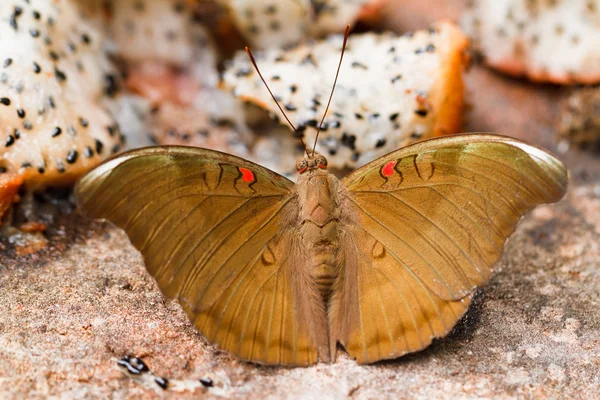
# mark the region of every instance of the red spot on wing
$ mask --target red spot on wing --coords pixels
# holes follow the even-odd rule
[[[250,183],[255,181],[255,177],[253,172],[251,170],[241,167],[240,166],[239,170],[242,174],[242,180],[245,182]]]
[[[385,177],[389,177],[393,175],[394,173],[394,166],[396,165],[396,161],[391,161],[387,163],[386,163],[381,170],[382,175]]]

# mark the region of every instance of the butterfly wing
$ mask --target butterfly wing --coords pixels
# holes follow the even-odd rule
[[[308,365],[317,361],[319,337],[310,321],[324,320],[323,311],[304,293],[313,290],[307,277],[294,272],[304,260],[293,236],[296,198],[292,182],[264,168],[233,156],[208,150],[188,147],[158,147],[136,150],[120,155],[95,169],[83,178],[76,187],[77,202],[81,210],[92,217],[107,219],[125,230],[134,246],[142,253],[148,270],[166,295],[179,301],[197,328],[212,342],[244,359],[257,362],[293,365]]]
[[[356,213],[356,222],[349,223],[344,235],[341,265],[346,266],[335,284],[330,316],[331,339],[340,341],[359,362],[371,362],[426,348],[433,338],[442,336],[449,332],[468,307],[473,290],[490,279],[492,265],[499,259],[504,244],[522,216],[538,204],[558,201],[565,194],[568,178],[564,165],[552,155],[517,140],[493,135],[460,135],[424,141],[389,154],[352,173],[342,180],[348,192],[345,198],[347,213]]]

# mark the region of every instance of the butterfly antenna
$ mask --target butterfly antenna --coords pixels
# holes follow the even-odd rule
[[[316,149],[317,142],[320,131],[321,132],[323,124],[330,106],[338,78],[342,63],[343,58],[347,43],[347,40],[349,36],[350,29],[350,25],[347,25],[344,37],[340,59],[335,77],[335,78],[331,92],[328,101],[325,111],[319,125],[315,138],[312,152],[312,156],[314,157]]]
[[[305,144],[303,139],[302,139],[293,123],[290,120],[269,87],[266,81],[261,73],[255,60],[253,55],[248,46],[246,46],[245,49],[253,65],[262,81],[273,99],[283,115],[295,133],[295,136],[299,138],[306,153],[306,155],[310,157],[309,151]]]

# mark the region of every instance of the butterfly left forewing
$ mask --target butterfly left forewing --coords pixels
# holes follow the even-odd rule
[[[513,139],[491,135],[463,135],[425,141],[396,151],[361,168],[342,180],[347,190],[344,197],[345,213],[357,215],[345,228],[341,262],[345,269],[335,284],[330,316],[331,340],[339,340],[358,361],[367,362],[394,357],[426,347],[433,338],[445,335],[465,311],[474,288],[485,284],[491,276],[491,267],[499,258],[505,241],[525,213],[539,204],[557,201],[565,194],[568,174],[562,163],[548,153]],[[352,315],[344,321],[342,315]]]
[[[305,296],[314,288],[305,276],[296,272],[304,260],[290,233],[294,228],[296,208],[292,182],[264,168],[233,156],[197,148],[163,147],[137,150],[120,155],[92,171],[78,183],[76,190],[78,206],[88,215],[109,220],[125,230],[134,246],[142,253],[148,270],[166,295],[178,299],[193,322],[208,339],[244,359],[259,362],[292,365],[308,365],[317,361],[319,342],[328,338],[317,333],[326,318],[313,297]]]

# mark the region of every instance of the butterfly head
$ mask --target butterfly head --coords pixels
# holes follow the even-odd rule
[[[299,174],[303,174],[308,171],[319,169],[327,169],[327,159],[323,156],[321,154],[315,153],[314,156],[310,156],[306,155],[298,159],[296,163],[296,169]]]

